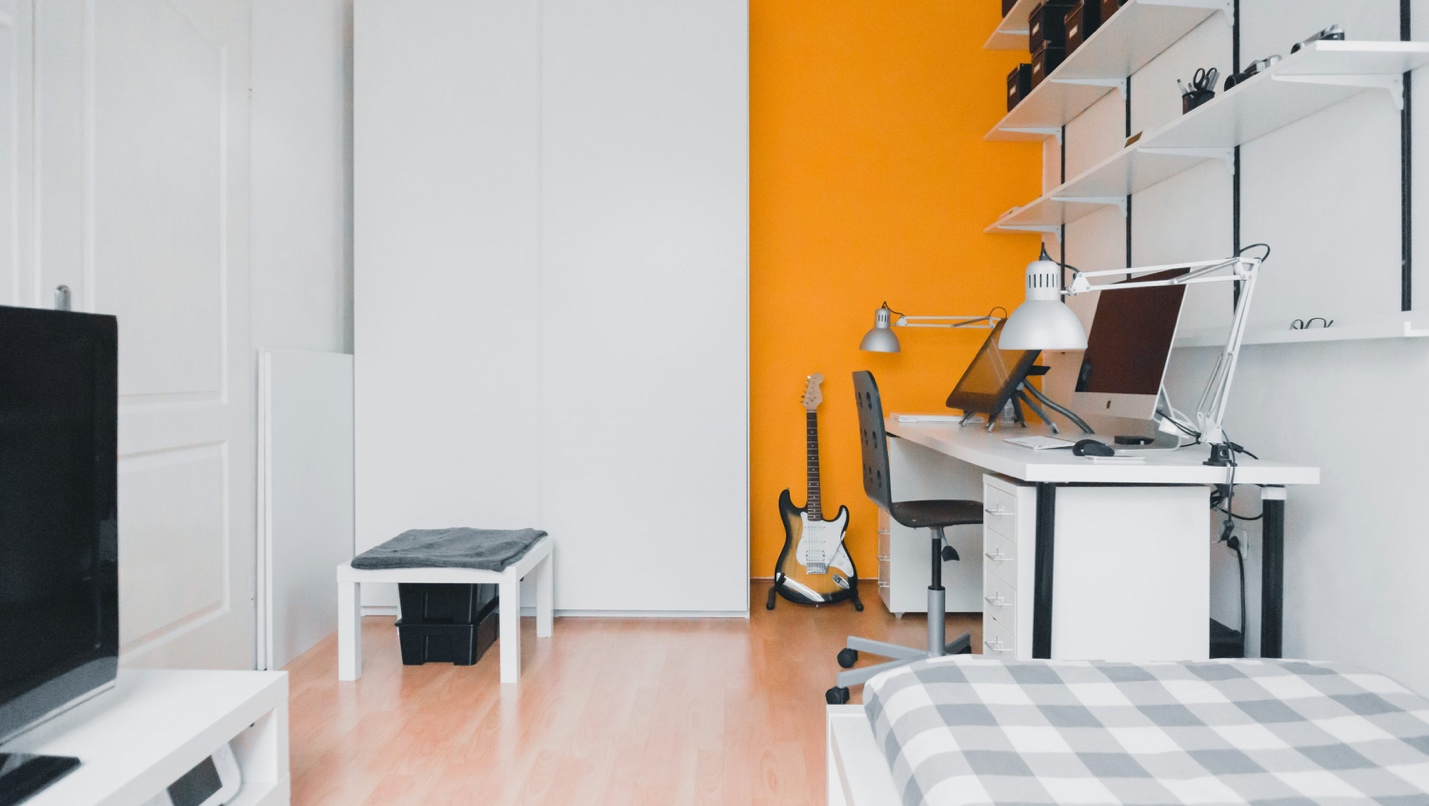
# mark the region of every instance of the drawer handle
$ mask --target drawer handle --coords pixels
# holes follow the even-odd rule
[[[881,556],[877,556],[877,560],[881,562],[891,561],[891,556],[883,556],[879,555]]]
[[[1010,561],[1015,558],[1004,554],[1002,548],[999,547],[996,554],[988,553],[985,552],[985,557],[991,561],[1000,563]]]
[[[997,638],[995,644],[984,640],[984,645],[985,649],[998,653],[1004,653],[1010,650],[1010,647],[1003,645],[1000,638]]]
[[[983,511],[987,514],[994,516],[1006,516],[1014,514],[1015,510],[1004,510],[999,506],[995,509],[989,509],[985,507]]]
[[[990,605],[994,607],[1000,608],[1008,606],[1011,602],[1002,598],[1001,592],[997,592],[996,598],[985,596],[984,599]]]

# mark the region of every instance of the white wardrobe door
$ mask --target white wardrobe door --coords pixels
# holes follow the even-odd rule
[[[557,539],[556,607],[569,610],[748,611],[747,427],[747,288],[748,20],[746,3],[721,0],[673,3],[644,0],[545,0],[542,21],[542,313],[543,523]]]
[[[538,523],[537,289],[538,285],[538,5],[527,0],[358,0],[355,13],[355,226],[356,548],[362,551],[407,529],[464,525],[494,528],[527,527]],[[380,592],[366,604],[396,604]]]

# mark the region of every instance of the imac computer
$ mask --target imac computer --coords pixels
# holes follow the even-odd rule
[[[1084,416],[1122,418],[1149,421],[1156,419],[1157,404],[1180,317],[1186,286],[1136,288],[1100,294],[1076,382],[1072,408]],[[1174,269],[1134,278],[1126,282],[1168,279],[1186,273],[1187,269]]]

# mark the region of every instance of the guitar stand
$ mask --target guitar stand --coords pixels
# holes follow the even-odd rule
[[[766,606],[766,610],[774,610],[778,595],[794,603],[811,605],[832,604],[848,600],[852,601],[857,612],[862,612],[864,608],[858,589],[858,579],[856,575],[851,577],[849,589],[842,594],[822,602],[812,602],[794,597],[787,593],[781,577],[776,575],[774,582],[769,591]]]

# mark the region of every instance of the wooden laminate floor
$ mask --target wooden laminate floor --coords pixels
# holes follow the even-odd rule
[[[773,613],[763,608],[768,581],[751,584],[751,619],[556,619],[554,638],[536,640],[533,619],[523,618],[521,683],[501,687],[495,647],[473,668],[439,664],[403,668],[392,618],[363,619],[364,676],[353,684],[336,681],[336,636],[331,636],[290,664],[293,804],[512,804],[811,804],[824,802],[824,692],[833,682],[836,654],[849,634],[915,645],[925,643],[926,621],[920,614],[896,619],[883,608],[871,583],[864,586],[866,611],[857,614],[849,604],[811,608],[782,601]],[[980,647],[980,616],[949,616],[948,635],[970,629]]]

